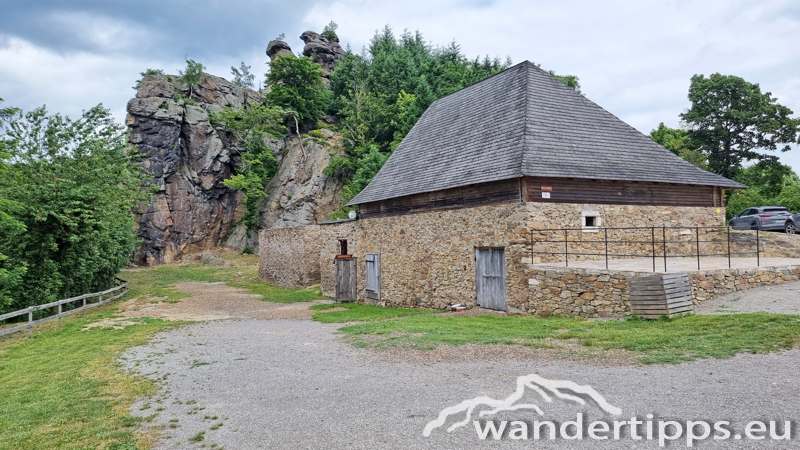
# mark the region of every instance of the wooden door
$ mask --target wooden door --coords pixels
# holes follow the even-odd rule
[[[340,258],[337,257],[335,261],[336,266],[335,289],[335,302],[356,301],[356,257]]]
[[[371,299],[380,300],[380,253],[367,253],[365,257],[366,265],[366,297]]]
[[[504,249],[500,248],[476,248],[476,288],[477,302],[478,306],[485,308],[504,311],[506,310],[506,280],[504,254]]]

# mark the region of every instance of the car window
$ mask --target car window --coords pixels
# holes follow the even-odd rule
[[[789,214],[789,211],[785,208],[765,208],[764,211],[766,213],[782,213]]]
[[[741,212],[738,216],[741,217],[748,215],[749,209],[745,209],[745,210]]]
[[[753,208],[750,208],[746,210],[740,215],[744,216],[747,216],[757,214],[757,210]]]

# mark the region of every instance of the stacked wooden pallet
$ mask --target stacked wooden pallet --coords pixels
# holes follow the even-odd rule
[[[633,278],[628,280],[628,287],[630,304],[634,314],[639,317],[651,319],[663,316],[672,317],[679,314],[693,312],[692,292],[688,273],[675,273]]]

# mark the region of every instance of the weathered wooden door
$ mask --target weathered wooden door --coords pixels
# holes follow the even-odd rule
[[[366,297],[371,299],[380,300],[380,253],[367,253],[365,257],[366,265]]]
[[[356,301],[356,267],[356,257],[340,258],[337,257],[335,261],[336,268],[335,287],[335,302]]]
[[[506,277],[505,272],[504,249],[500,248],[476,248],[476,286],[477,302],[478,306],[485,308],[506,311]]]

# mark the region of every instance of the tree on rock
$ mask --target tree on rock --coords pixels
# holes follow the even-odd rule
[[[270,64],[270,71],[266,76],[267,85],[271,88],[266,98],[274,104],[294,113],[299,122],[316,122],[323,116],[328,103],[329,95],[322,82],[322,72],[319,65],[312,62],[309,57],[296,57],[289,55],[278,55]]]
[[[735,178],[742,168],[742,163],[753,160],[776,160],[776,157],[762,154],[759,150],[773,150],[789,151],[791,143],[797,142],[800,125],[800,119],[790,117],[793,113],[790,109],[777,103],[777,99],[768,92],[762,93],[758,84],[750,83],[739,77],[716,73],[707,78],[703,75],[692,76],[688,97],[693,106],[680,116],[688,127],[688,132],[692,141],[708,158],[709,170],[729,178]]]
[[[190,99],[193,93],[193,88],[199,85],[203,78],[203,72],[205,68],[202,64],[190,59],[186,59],[187,65],[185,70],[179,70],[180,81],[186,85],[189,89],[189,97]]]

